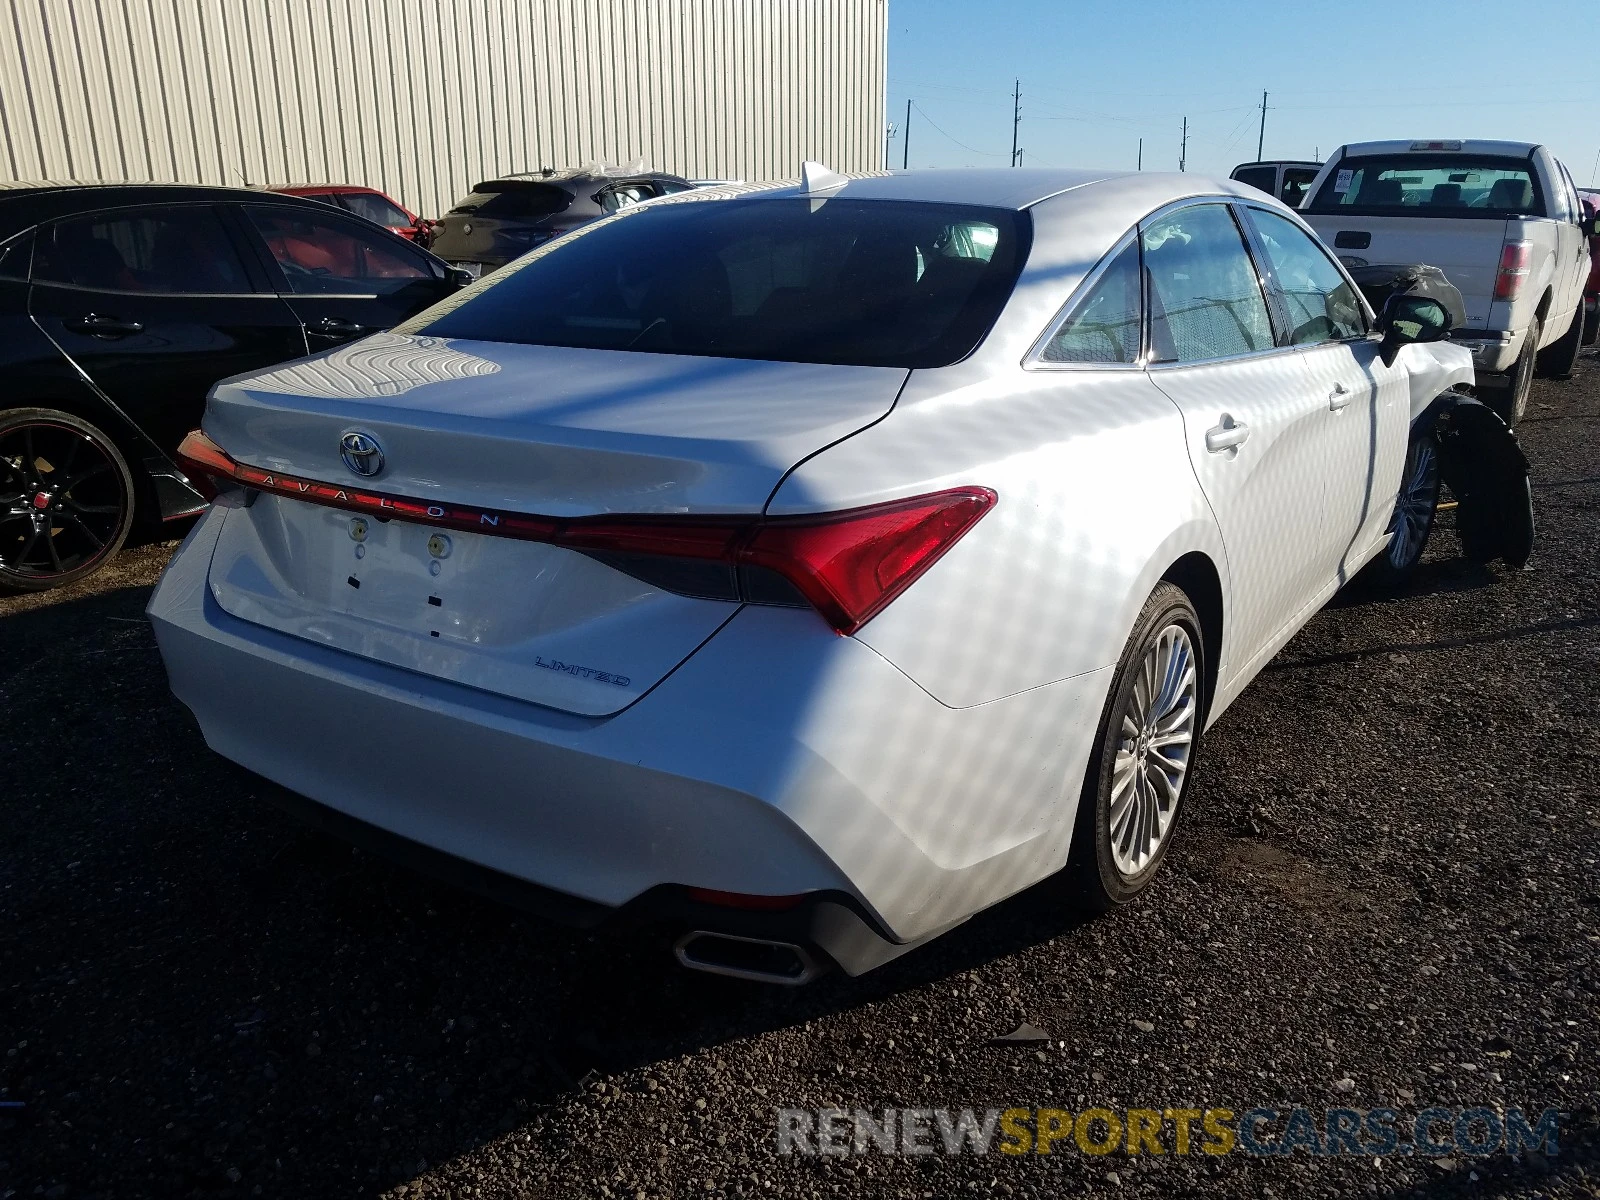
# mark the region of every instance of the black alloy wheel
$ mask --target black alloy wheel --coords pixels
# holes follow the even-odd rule
[[[131,528],[134,512],[134,482],[124,458],[104,432],[72,415],[48,409],[19,409],[0,413],[0,589],[29,592],[42,591],[81,579],[99,568],[121,548]]]

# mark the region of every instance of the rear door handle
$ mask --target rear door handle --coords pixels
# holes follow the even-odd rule
[[[1243,423],[1235,422],[1231,416],[1224,414],[1220,424],[1207,431],[1205,437],[1206,450],[1211,453],[1220,453],[1238,446],[1248,439],[1250,431],[1249,426]]]
[[[81,317],[68,319],[63,324],[75,331],[96,336],[116,337],[141,333],[145,327],[138,321],[125,321],[114,317],[91,313]]]
[[[313,332],[336,336],[347,336],[359,334],[365,331],[366,327],[358,323],[344,318],[332,317],[324,317],[314,323],[311,327]]]
[[[1350,404],[1354,400],[1354,395],[1343,383],[1336,383],[1328,398],[1330,410],[1339,410]]]

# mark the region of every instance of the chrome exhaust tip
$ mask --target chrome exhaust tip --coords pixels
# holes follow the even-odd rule
[[[680,964],[687,968],[751,981],[789,986],[799,986],[810,982],[824,972],[824,967],[806,947],[792,943],[697,930],[683,935],[674,944],[674,953]]]

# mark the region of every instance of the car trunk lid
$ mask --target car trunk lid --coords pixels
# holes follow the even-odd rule
[[[236,617],[410,670],[586,716],[602,716],[625,707],[685,659],[737,610],[737,601],[669,592],[578,550],[502,536],[501,515],[533,514],[560,519],[610,514],[756,516],[786,472],[803,458],[883,417],[908,374],[905,369],[741,361],[388,335],[262,374],[228,380],[215,389],[205,420],[205,432],[235,459],[310,493],[319,503],[262,491],[251,505],[228,512],[209,580],[219,605]],[[341,505],[343,491],[482,513],[482,525],[446,530],[372,513]],[[377,475],[361,476],[341,457],[341,438],[361,433],[383,456]]]

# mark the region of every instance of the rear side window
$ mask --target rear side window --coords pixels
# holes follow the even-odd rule
[[[630,183],[613,186],[600,192],[596,198],[603,211],[610,213],[651,199],[659,194],[652,185],[640,183]]]
[[[420,280],[438,278],[429,260],[412,252],[391,235],[375,229],[365,230],[347,219],[325,218],[312,211],[276,210],[250,205],[247,213],[296,294],[352,294],[387,295]]]
[[[1040,356],[1041,361],[1059,363],[1132,363],[1137,360],[1141,346],[1139,253],[1137,243],[1130,243],[1110,264],[1048,342]]]
[[[1226,207],[1208,203],[1184,208],[1141,229],[1149,290],[1152,360],[1156,362],[1191,362],[1223,358],[1273,348],[1274,339],[1265,299],[1240,231]]]
[[[1276,185],[1276,168],[1272,166],[1252,166],[1237,168],[1232,175],[1235,180],[1272,195]]]
[[[1502,218],[1519,215],[1546,216],[1545,199],[1541,194],[1528,159],[1414,153],[1386,156],[1344,159],[1328,176],[1307,207],[1310,212],[1338,214],[1399,215]]]
[[[382,196],[369,193],[343,193],[339,198],[344,207],[358,216],[382,226],[403,228],[411,225],[411,219],[397,206]]]
[[[15,237],[0,245],[0,279],[23,281],[28,280],[34,234],[31,230]]]
[[[1027,252],[1028,220],[1017,211],[898,201],[838,199],[669,200],[621,213],[500,271],[472,296],[427,324],[427,314],[401,327],[402,332],[534,344],[785,361],[912,367],[943,366],[968,355],[986,335],[1010,294]]]
[[[170,209],[146,209],[128,213],[98,215],[61,221],[40,230],[33,269],[33,280],[102,290],[186,294],[235,294],[253,291],[243,261],[216,211],[208,206]]]
[[[574,197],[562,188],[548,184],[509,181],[481,183],[450,211],[454,213],[471,213],[479,216],[515,220],[535,220],[565,211],[573,203]]]

